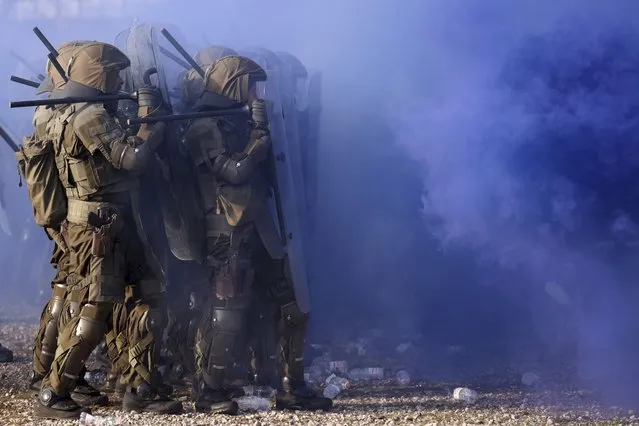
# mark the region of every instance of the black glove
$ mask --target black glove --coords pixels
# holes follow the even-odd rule
[[[251,114],[255,129],[268,130],[269,123],[268,122],[267,106],[265,101],[260,99],[252,102],[251,107]]]
[[[165,112],[163,107],[164,103],[161,91],[157,87],[149,86],[138,88],[138,117],[142,118],[153,115],[157,115]]]

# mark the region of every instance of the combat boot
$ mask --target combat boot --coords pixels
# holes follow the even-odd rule
[[[34,371],[32,371],[30,378],[29,385],[29,389],[33,392],[35,396],[38,396],[41,390],[42,386],[42,381],[44,377],[45,376],[41,375]]]
[[[122,409],[126,411],[149,412],[159,414],[179,414],[184,410],[181,402],[170,398],[162,394],[157,390],[153,389],[148,383],[144,382],[137,387],[128,385],[123,398]]]
[[[197,412],[213,414],[219,414],[234,415],[238,413],[239,409],[237,402],[233,401],[232,397],[238,397],[243,395],[243,390],[240,394],[236,388],[226,389],[228,388],[213,389],[208,387],[202,381],[198,388],[195,397],[195,408]]]
[[[77,380],[75,389],[71,393],[71,397],[75,402],[84,407],[101,406],[106,406],[108,403],[108,397],[87,383],[85,379],[82,377]]]
[[[65,396],[58,395],[50,388],[46,388],[41,390],[37,398],[34,411],[34,415],[39,418],[56,419],[79,419],[82,412],[92,413],[89,409],[82,407],[75,402],[69,395]]]
[[[276,409],[285,410],[303,410],[307,411],[324,410],[328,410],[333,406],[333,401],[320,395],[316,392],[308,387],[304,381],[297,381],[284,377],[282,380],[282,389],[278,390],[276,397]]]

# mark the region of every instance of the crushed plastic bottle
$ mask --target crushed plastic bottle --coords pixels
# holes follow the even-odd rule
[[[264,386],[248,385],[243,387],[243,389],[245,396],[256,396],[266,398],[271,398],[275,396],[277,392],[277,390],[269,386]]]
[[[453,392],[453,399],[461,401],[468,403],[472,403],[476,402],[480,395],[475,391],[471,389],[467,388],[456,388]]]
[[[336,376],[335,374],[331,374],[326,380],[324,389],[323,396],[330,399],[334,399],[338,395],[345,389],[350,388],[350,383],[347,379],[340,377]]]
[[[409,373],[405,370],[400,370],[399,372],[398,370],[396,377],[398,384],[405,386],[411,383],[411,377]]]
[[[306,369],[305,374],[305,381],[311,384],[317,384],[322,382],[324,376],[324,371],[319,365],[314,365]]]
[[[243,396],[235,400],[238,404],[240,411],[267,411],[271,410],[271,402],[268,398],[252,395]]]
[[[384,378],[384,369],[380,367],[371,367],[367,368],[359,368],[351,370],[348,374],[348,377],[352,380],[358,381],[373,380],[380,380]]]
[[[323,396],[330,399],[334,399],[336,397],[341,393],[342,389],[338,386],[334,384],[330,384],[325,387],[323,392]]]
[[[79,423],[80,426],[122,426],[123,422],[120,417],[108,416],[96,416],[89,414],[83,411],[80,416]]]
[[[341,361],[330,361],[329,366],[329,371],[332,373],[347,374],[348,372],[348,366],[347,361],[339,360]]]
[[[91,385],[99,388],[104,386],[107,381],[108,372],[101,370],[92,370],[86,372],[84,378]]]

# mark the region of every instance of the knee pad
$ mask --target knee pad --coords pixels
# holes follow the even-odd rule
[[[168,323],[168,318],[167,313],[165,310],[158,307],[149,307],[149,308],[145,317],[146,319],[146,326],[148,331],[154,333],[162,333],[164,329]]]
[[[218,330],[224,333],[234,334],[238,334],[242,332],[244,328],[246,313],[245,309],[214,308],[212,313],[213,327]]]
[[[64,308],[64,304],[65,298],[67,291],[67,286],[62,284],[55,284],[53,291],[53,296],[51,302],[49,306],[49,311],[53,319],[57,322]]]
[[[45,370],[49,369],[54,358],[57,345],[59,326],[59,319],[64,307],[64,300],[66,292],[66,285],[56,284],[53,289],[53,294],[47,306],[46,312],[43,316],[43,320],[45,321],[40,343],[40,355],[35,355],[41,361],[42,366]]]
[[[100,303],[96,304],[85,304],[80,311],[79,320],[76,328],[75,335],[79,337],[93,345],[97,346],[103,339],[107,328],[106,323],[112,312],[112,305],[109,303]]]
[[[167,315],[166,310],[154,303],[150,303],[148,304],[138,304],[132,309],[128,319],[128,327],[129,333],[134,333],[143,335],[149,332],[155,335],[162,332],[167,322]]]

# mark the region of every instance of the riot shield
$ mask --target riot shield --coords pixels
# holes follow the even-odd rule
[[[136,22],[130,28],[122,32],[116,36],[115,45],[123,52],[127,55],[131,62],[131,66],[125,71],[125,90],[131,92],[149,84],[148,78],[150,78],[151,85],[158,87],[162,93],[165,102],[170,105],[169,91],[168,90],[156,29],[152,25]],[[151,69],[156,69],[155,73],[149,76],[146,72]]]
[[[285,229],[280,229],[285,238],[291,275],[299,307],[305,313],[310,311],[310,301],[308,287],[308,278],[306,265],[303,218],[305,214],[303,207],[304,196],[300,156],[298,141],[296,136],[297,126],[295,115],[290,115],[290,108],[289,101],[281,91],[282,81],[281,68],[276,55],[260,49],[242,53],[256,62],[266,71],[268,78],[264,85],[264,96],[269,108],[268,112],[270,128],[273,142],[273,153],[275,158],[276,190],[274,196],[278,209],[280,224]]]
[[[307,123],[303,145],[304,160],[303,161],[305,171],[307,178],[307,199],[311,210],[316,210],[318,202],[318,179],[319,157],[319,143],[321,111],[322,75],[320,71],[314,70],[309,70],[309,76],[306,82],[306,93],[307,107],[305,112]],[[314,225],[312,222],[309,227],[314,230]],[[309,216],[313,218],[314,214]]]
[[[188,164],[188,160],[179,143],[179,124],[170,122],[167,126],[166,139],[157,152],[158,156],[147,174],[143,178],[148,187],[155,189],[155,200],[160,206],[163,218],[164,231],[169,248],[176,258],[187,261],[202,261],[204,257],[205,232],[203,212],[199,204],[199,197],[197,183]],[[131,28],[120,33],[116,38],[116,45],[131,59],[131,66],[125,76],[126,91],[132,91],[150,83],[160,89],[167,105],[171,106],[171,97],[167,85],[164,62],[165,58],[161,53],[156,28],[150,25],[136,22]],[[142,219],[143,225],[151,221]],[[151,73],[152,68],[157,72]]]
[[[305,229],[307,229],[310,217],[309,213],[312,203],[310,197],[310,177],[309,172],[311,168],[310,162],[316,158],[310,156],[307,140],[309,128],[308,89],[308,72],[299,59],[287,52],[276,53],[281,62],[281,69],[280,73],[283,83],[282,92],[284,96],[284,116],[294,118],[294,123],[287,128],[288,139],[296,141],[295,146],[299,147],[299,154],[303,187],[303,192],[301,200],[304,204]]]
[[[2,176],[0,178],[0,229],[7,235],[11,237],[12,233],[10,223],[8,218],[7,209],[7,205],[5,195],[5,187]]]
[[[12,158],[5,154],[5,152],[10,152],[9,147],[2,147],[0,150],[0,169],[2,172],[0,175],[0,229],[9,236],[13,236],[11,221],[10,221],[8,213],[9,208],[7,203],[5,179],[9,177],[8,171],[15,171],[16,169],[14,157]],[[11,139],[12,143],[16,144],[17,139],[13,135],[4,121],[0,118],[0,128],[6,133],[7,137]],[[4,145],[5,143],[0,135],[0,145]]]
[[[266,49],[260,48],[254,48],[245,53],[267,71],[268,76],[267,87],[270,81],[276,80],[278,88],[278,95],[281,112],[277,118],[283,127],[286,140],[287,150],[286,154],[289,159],[297,205],[298,217],[303,231],[306,226],[307,214],[307,204],[306,187],[302,162],[304,157],[299,134],[299,126],[295,95],[295,79],[289,68],[282,63],[276,54]],[[267,100],[271,100],[267,95]]]

